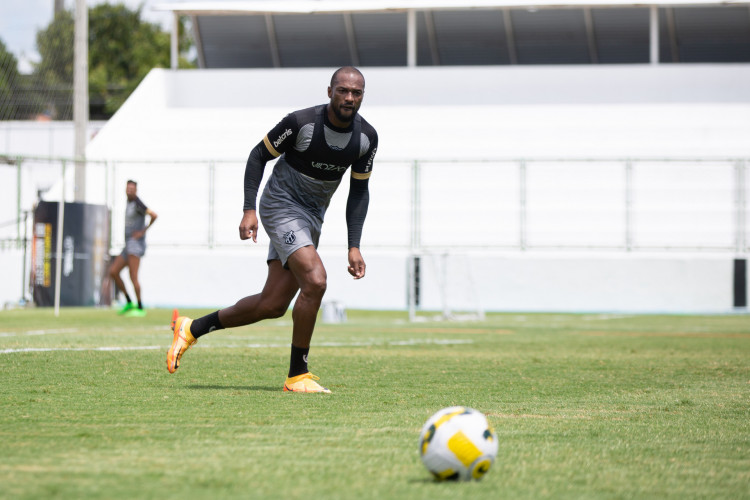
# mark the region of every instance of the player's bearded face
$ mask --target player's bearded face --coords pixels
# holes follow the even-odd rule
[[[354,119],[362,102],[364,91],[364,83],[359,75],[350,74],[346,74],[340,76],[333,87],[329,87],[330,107],[338,120],[348,123]]]

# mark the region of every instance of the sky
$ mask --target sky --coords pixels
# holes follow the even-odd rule
[[[23,73],[30,73],[32,69],[31,62],[38,62],[39,56],[36,46],[36,32],[47,27],[53,18],[55,0],[0,0],[0,38],[8,50],[15,55],[19,62],[19,70]],[[160,25],[164,31],[171,31],[171,13],[152,10],[153,5],[169,3],[178,3],[178,0],[85,0],[90,7],[101,3],[122,4],[133,10],[142,5],[142,19]],[[64,0],[66,9],[75,9],[76,0]]]

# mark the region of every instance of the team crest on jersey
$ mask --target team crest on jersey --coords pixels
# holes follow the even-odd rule
[[[289,245],[293,244],[296,240],[296,236],[293,230],[291,230],[283,234],[283,239],[285,243]]]

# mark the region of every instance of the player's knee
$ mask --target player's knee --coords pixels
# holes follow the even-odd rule
[[[285,315],[288,309],[288,306],[285,306],[281,305],[274,308],[269,311],[269,318],[279,318]]]
[[[325,275],[320,275],[311,278],[307,281],[303,287],[303,293],[310,297],[318,298],[322,298],[326,291],[327,287],[327,280]]]
[[[278,303],[267,303],[262,305],[259,311],[264,319],[269,319],[280,318],[286,313],[288,308],[288,304]]]

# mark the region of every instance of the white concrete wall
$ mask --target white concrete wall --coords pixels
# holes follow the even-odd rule
[[[28,275],[24,281],[23,274],[23,250],[9,249],[0,250],[0,284],[0,307],[17,305],[20,300],[25,297],[31,297],[26,291],[23,284],[28,282]]]
[[[74,154],[74,148],[75,130],[73,122],[46,121],[0,121],[0,154],[9,156],[60,157],[72,158]],[[104,126],[105,122],[101,121],[89,122],[88,133],[89,139],[93,138],[100,129]]]
[[[380,138],[379,159],[469,159],[535,157],[750,156],[750,64],[704,65],[662,65],[507,67],[368,68],[364,71],[368,83],[361,113],[377,128]],[[152,71],[136,92],[91,143],[87,151],[89,158],[161,160],[188,159],[217,159],[244,162],[251,148],[289,111],[325,102],[331,69]]]
[[[428,310],[442,310],[444,305],[442,293],[447,293],[447,305],[457,311],[473,310],[477,304],[487,311],[563,311],[713,313],[725,313],[733,310],[732,254],[653,253],[624,254],[617,252],[532,252],[495,252],[469,255],[453,252],[449,258],[446,285],[441,284],[443,262],[440,253],[422,257],[421,306]],[[217,249],[211,250],[151,248],[142,262],[141,273],[144,300],[149,307],[195,306],[218,307],[229,305],[244,296],[256,293],[262,288],[266,271],[266,245],[248,245],[247,249]],[[349,308],[384,309],[404,309],[407,305],[407,269],[409,254],[404,251],[364,248],[363,253],[368,264],[368,274],[364,280],[353,281],[346,272],[346,251],[327,248],[321,252],[328,270],[329,286],[326,299],[342,302]],[[15,250],[0,251],[0,303],[15,302],[22,297],[22,252]]]
[[[456,311],[471,311],[476,307],[475,294],[481,308],[487,311],[511,311],[725,313],[733,311],[733,257],[729,255],[648,254],[643,256],[600,253],[549,254],[506,252],[451,256],[448,261],[447,304]],[[143,260],[141,270],[142,294],[147,305],[168,307],[179,306],[224,307],[243,297],[260,292],[266,276],[265,247],[246,251],[195,251],[152,249]],[[348,308],[404,310],[407,306],[407,253],[362,249],[367,265],[367,277],[355,282],[346,271],[346,251],[324,251],[322,256],[328,272],[329,283],[325,300],[342,302]],[[422,281],[421,304],[423,310],[441,311],[444,305],[440,287],[441,257],[422,257]]]
[[[653,254],[627,255],[595,252],[550,254],[507,252],[451,256],[448,261],[447,284],[447,305],[457,312],[472,311],[478,306],[486,311],[571,312],[722,313],[737,312],[733,307],[733,256],[725,254]],[[261,290],[266,276],[265,246],[257,245],[246,250],[197,250],[152,248],[143,259],[140,273],[143,297],[146,307],[224,307]],[[354,281],[346,271],[346,251],[323,251],[322,256],[328,272],[329,284],[325,300],[341,302],[348,308],[403,310],[407,308],[407,268],[409,256],[404,252],[362,249],[368,266],[365,279]],[[17,303],[22,296],[22,250],[0,250],[0,304]],[[441,311],[445,304],[440,283],[442,257],[422,257],[421,311]],[[126,286],[131,286],[124,272]]]

